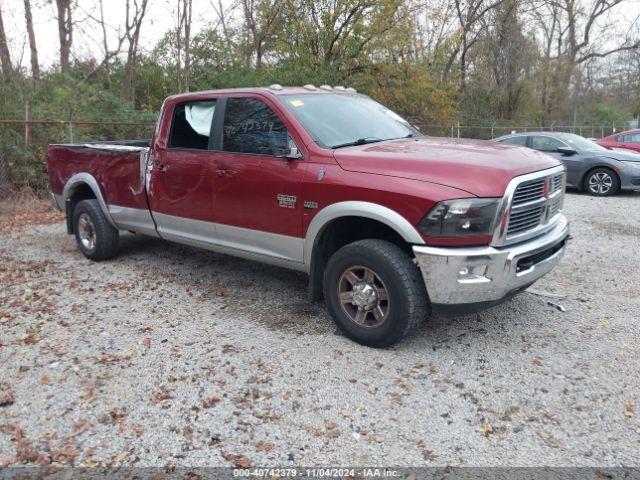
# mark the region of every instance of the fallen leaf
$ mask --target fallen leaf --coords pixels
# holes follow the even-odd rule
[[[263,452],[267,452],[272,450],[274,446],[272,443],[268,442],[259,442],[256,447],[258,451]]]
[[[333,421],[326,421],[325,423],[325,427],[327,430],[331,430],[336,428],[337,427],[337,423]]]
[[[221,398],[218,396],[213,396],[209,398],[204,400],[203,402],[203,406],[206,408],[208,408],[216,404],[221,401]]]
[[[624,405],[623,410],[624,416],[628,418],[632,418],[633,417],[635,412],[635,408],[633,404],[629,403],[628,403]]]
[[[491,424],[487,423],[483,424],[483,425],[476,428],[476,431],[481,433],[486,437],[487,437],[495,432]]]
[[[228,454],[223,457],[228,461],[233,462],[236,468],[250,468],[252,465],[251,461],[247,457],[240,455]]]
[[[6,389],[7,390],[4,389],[0,390],[0,407],[3,407],[8,406],[13,404],[15,400],[13,394],[10,390]]]
[[[538,358],[534,358],[531,363],[537,366],[543,366],[543,362]]]

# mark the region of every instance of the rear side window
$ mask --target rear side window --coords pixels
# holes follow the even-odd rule
[[[527,136],[513,136],[515,137],[510,137],[499,141],[502,143],[512,144],[513,145],[526,146],[527,140]]]
[[[208,149],[211,127],[216,104],[215,100],[209,100],[207,101],[189,102],[177,105],[174,110],[171,130],[169,142],[169,148],[195,149],[202,150]]]
[[[567,147],[567,145],[561,141],[551,137],[543,136],[532,136],[532,148],[540,151],[555,152],[559,148],[563,147]]]
[[[227,102],[223,128],[223,135],[222,150],[230,152],[266,155],[279,155],[288,150],[288,136],[286,128],[274,112],[263,102],[255,99],[245,98],[229,98]]]

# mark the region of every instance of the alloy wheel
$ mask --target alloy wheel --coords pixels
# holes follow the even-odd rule
[[[609,173],[603,172],[598,172],[590,176],[588,183],[590,191],[596,194],[603,195],[609,192],[613,185],[613,179]]]
[[[85,248],[90,251],[94,250],[96,243],[96,235],[95,228],[93,222],[91,218],[88,214],[83,212],[78,218],[78,235],[83,246]]]
[[[339,302],[343,311],[351,321],[362,327],[369,328],[375,328],[383,325],[389,316],[390,304],[387,289],[378,274],[370,268],[362,266],[354,266],[346,269],[340,277],[337,289]]]

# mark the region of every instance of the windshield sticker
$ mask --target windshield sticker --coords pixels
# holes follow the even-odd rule
[[[296,99],[290,101],[290,104],[295,107],[299,107],[305,104],[301,101],[302,100]]]

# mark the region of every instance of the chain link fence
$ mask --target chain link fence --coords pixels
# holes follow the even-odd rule
[[[48,188],[45,157],[46,145],[53,143],[78,143],[103,140],[150,139],[155,122],[145,121],[118,121],[12,120],[0,120],[0,200],[9,198],[19,192],[27,191],[40,196],[46,195]],[[545,130],[549,131],[570,132],[590,138],[600,138],[616,132],[615,126],[609,125],[569,126],[565,125],[541,127],[536,127],[525,125],[510,126],[486,125],[467,125],[456,123],[452,125],[433,125],[417,124],[422,132],[428,135],[457,138],[490,139],[513,132],[534,131]]]
[[[516,132],[546,131],[550,131],[572,133],[588,138],[602,138],[622,129],[618,129],[613,125],[558,125],[542,126],[520,125],[468,125],[457,123],[450,125],[427,125],[418,123],[421,132],[427,135],[440,136],[454,138],[491,139]]]
[[[9,198],[25,191],[41,196],[46,195],[48,190],[45,155],[47,145],[54,143],[78,143],[102,140],[143,139],[151,138],[154,122],[142,121],[131,122],[123,121],[106,121],[18,120],[0,120],[0,200]]]

